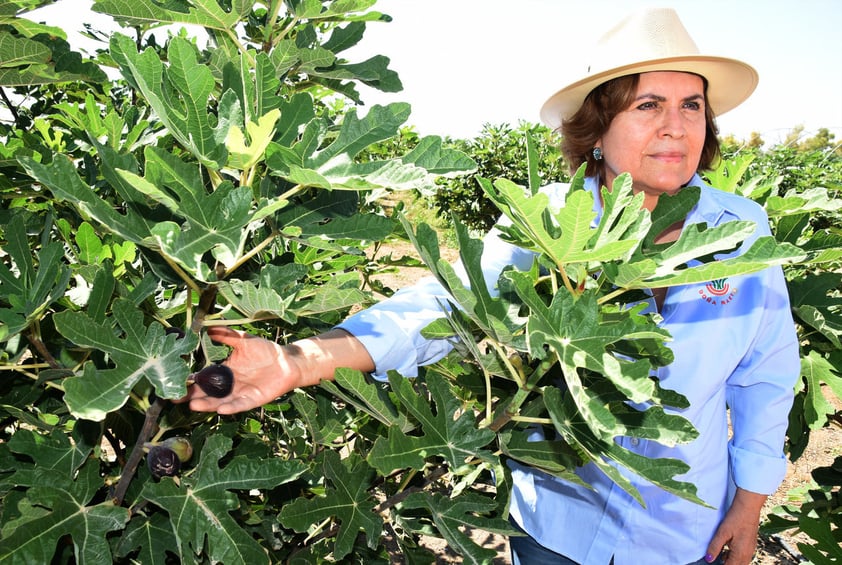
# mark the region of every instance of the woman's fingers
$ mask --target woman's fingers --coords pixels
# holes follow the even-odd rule
[[[235,347],[244,340],[253,337],[246,333],[223,326],[211,326],[206,329],[207,334],[211,339],[212,341],[233,347]]]

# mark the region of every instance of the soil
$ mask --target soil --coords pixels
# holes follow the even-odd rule
[[[788,471],[784,481],[776,493],[769,497],[764,507],[761,518],[778,506],[792,503],[788,498],[788,492],[811,481],[811,471],[817,467],[830,465],[837,456],[842,455],[842,430],[838,426],[825,428],[811,432],[810,442],[804,453],[796,462],[788,464]],[[798,550],[797,544],[807,542],[809,538],[801,534],[785,532],[772,536],[760,536],[756,553],[751,565],[797,565],[806,561]],[[478,530],[471,532],[472,539],[480,546],[494,549],[498,552],[494,565],[511,565],[506,537]],[[395,290],[411,284],[430,273],[425,267],[402,267],[396,272],[376,276],[389,287]],[[422,540],[423,545],[435,553],[439,564],[454,564],[463,562],[461,557],[448,547],[445,541],[438,538]],[[395,258],[404,255],[419,257],[410,243],[396,242],[381,250],[381,254],[392,253]],[[825,395],[838,411],[842,411],[842,402],[827,390]],[[443,258],[452,261],[459,256],[455,250],[442,248],[441,253]]]

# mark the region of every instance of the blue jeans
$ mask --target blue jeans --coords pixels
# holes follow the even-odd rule
[[[511,536],[509,540],[511,555],[512,565],[579,565],[578,563],[541,545],[528,535],[521,536]],[[704,559],[700,559],[687,565],[710,565]],[[714,561],[712,565],[723,565],[723,559],[719,558]],[[519,530],[523,531],[517,524],[511,521],[512,525]]]

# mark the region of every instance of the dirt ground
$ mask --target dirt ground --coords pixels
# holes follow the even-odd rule
[[[809,445],[797,462],[789,464],[786,478],[777,492],[768,499],[763,511],[763,517],[774,508],[788,502],[787,495],[789,491],[810,481],[810,472],[817,467],[830,465],[836,457],[842,454],[842,429],[833,426],[812,432]],[[758,541],[758,550],[751,565],[798,565],[804,561],[797,547],[797,543],[807,541],[806,537],[786,533],[770,537],[761,537]],[[507,538],[482,531],[472,532],[473,540],[483,547],[492,548],[498,551],[498,557],[494,560],[495,565],[511,565],[510,561]],[[394,290],[408,285],[429,274],[426,268],[402,268],[397,272],[377,276]],[[461,557],[450,549],[441,539],[428,540],[425,545],[438,555],[437,563],[444,564],[462,563]],[[391,245],[388,251],[396,257],[403,255],[418,256],[413,247],[408,244]],[[442,249],[442,257],[452,261],[456,259],[457,254],[454,250]],[[829,392],[828,399],[836,405],[837,410],[842,410],[842,403]]]

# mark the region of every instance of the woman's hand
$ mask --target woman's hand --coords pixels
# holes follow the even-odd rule
[[[768,496],[755,493],[738,488],[733,502],[713,538],[709,544],[705,560],[711,563],[725,548],[724,561],[725,565],[750,565],[756,550],[761,510]]]
[[[230,414],[247,410],[261,406],[296,387],[301,378],[301,370],[293,356],[285,355],[281,346],[269,340],[254,336],[222,326],[214,326],[207,329],[208,336],[215,342],[230,346],[232,351],[228,359],[224,362],[234,373],[234,382],[232,391],[227,397],[217,398],[206,395],[199,386],[190,386],[185,400],[189,401],[191,410],[206,412],[214,411],[223,414]]]
[[[215,342],[230,346],[233,350],[225,363],[234,373],[233,391],[226,397],[216,398],[207,395],[197,386],[188,387],[188,394],[177,402],[188,402],[192,410],[203,412],[217,412],[221,414],[231,414],[259,407],[296,388],[318,384],[322,379],[332,379],[337,367],[346,367],[363,371],[373,371],[374,365],[366,350],[358,340],[342,330],[332,330],[322,335],[283,346],[268,340],[222,326],[212,326],[207,329],[208,336]]]

